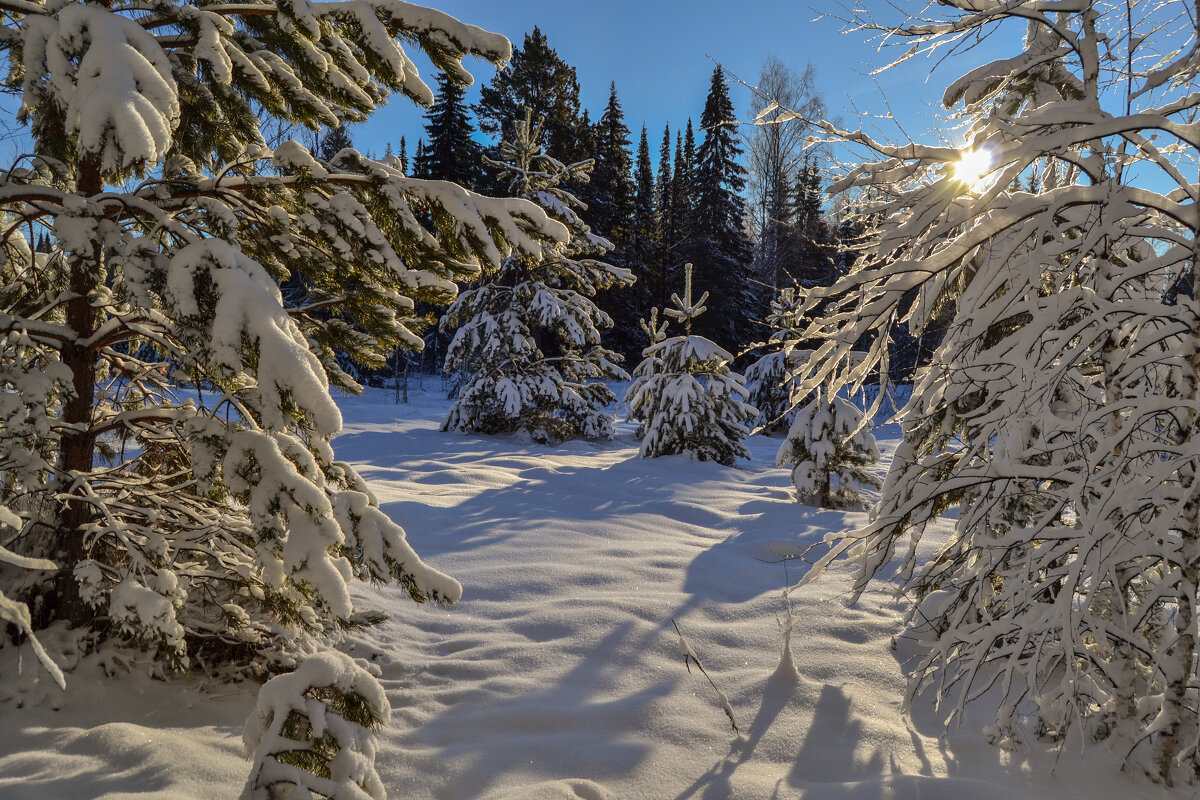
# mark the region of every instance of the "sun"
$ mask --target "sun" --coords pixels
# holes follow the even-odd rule
[[[980,147],[962,151],[959,160],[953,163],[953,172],[954,178],[970,186],[976,185],[992,168],[994,159],[988,148]]]

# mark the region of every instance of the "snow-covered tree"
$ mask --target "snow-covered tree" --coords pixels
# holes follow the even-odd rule
[[[664,312],[685,326],[685,335],[661,339],[646,348],[634,382],[630,386],[625,399],[629,402],[629,419],[639,421],[639,434],[642,438],[640,454],[645,458],[686,453],[701,461],[711,460],[724,465],[732,465],[736,458],[750,458],[743,441],[749,432],[748,424],[757,414],[757,410],[745,402],[747,395],[743,377],[730,369],[732,355],[704,337],[691,335],[691,322],[705,311],[706,292],[694,303],[692,295],[692,269],[689,263],[685,268],[685,290],[683,298],[674,293],[671,298],[675,307]],[[666,331],[661,329],[651,335],[652,341]]]
[[[7,7],[0,46],[9,64],[5,87],[20,97],[18,120],[27,125],[32,150],[0,177],[0,498],[14,530],[1,541],[17,567],[58,568],[45,574],[0,565],[0,590],[29,609],[32,630],[61,619],[153,648],[167,664],[287,666],[319,636],[380,618],[355,611],[348,585],[355,579],[399,581],[413,598],[452,601],[461,593],[457,582],[423,564],[353,470],[336,460],[330,443],[342,424],[329,384],[354,390],[335,353],[378,367],[394,344],[421,344],[404,323],[415,299],[451,295],[457,278],[497,264],[515,248],[535,259],[566,231],[528,200],[478,197],[452,184],[409,179],[395,166],[344,149],[327,162],[292,140],[270,150],[259,131],[266,122],[332,127],[363,120],[394,91],[425,105],[433,100],[400,42],[425,50],[438,69],[469,82],[461,59],[471,53],[499,63],[511,52],[507,40],[433,10],[393,0],[228,4],[95,2],[19,4]],[[52,232],[50,254],[33,254],[24,233],[42,228]],[[279,288],[284,280],[304,290],[285,299]]]
[[[861,508],[864,503],[860,493],[865,487],[880,489],[880,481],[867,470],[879,461],[878,448],[869,423],[859,408],[847,399],[821,391],[816,397],[797,411],[787,435],[777,454],[777,466],[791,468],[791,476],[797,498],[802,502],[829,508]]]
[[[668,324],[666,320],[659,322],[659,308],[651,308],[649,319],[639,319],[639,326],[646,336],[651,347],[665,340]],[[647,356],[637,365],[632,374],[635,385],[645,383],[661,366],[661,360],[656,353]],[[648,406],[644,405],[635,409],[631,407],[627,415],[627,420],[638,424],[636,435],[639,440],[645,437],[648,418],[643,415],[650,410]],[[628,401],[630,393],[624,398]]]
[[[548,251],[541,260],[515,256],[505,260],[496,275],[485,275],[478,287],[463,291],[444,317],[442,327],[459,327],[447,351],[446,369],[463,369],[468,376],[446,418],[442,429],[495,433],[525,430],[538,442],[551,443],[581,436],[590,439],[612,437],[612,418],[606,409],[616,398],[603,380],[628,380],[628,375],[617,365],[621,357],[601,345],[601,330],[613,323],[591,300],[599,289],[632,283],[630,272],[592,257],[612,248],[606,240],[592,233],[579,215],[582,205],[566,187],[568,181],[585,181],[592,162],[566,165],[543,152],[539,143],[540,129],[527,118],[515,126],[513,141],[501,145],[502,162],[491,163],[508,178],[511,193],[536,203],[571,232],[570,240]]]
[[[812,354],[811,350],[799,348],[805,321],[799,312],[805,297],[804,290],[788,287],[780,291],[773,300],[766,321],[773,332],[765,345],[776,349],[762,356],[748,367],[745,374],[749,403],[759,410],[754,423],[755,432],[769,435],[786,432],[806,395],[798,393],[798,378],[801,368]]]
[[[307,797],[335,800],[385,800],[386,789],[375,769],[376,731],[390,722],[390,707],[384,689],[366,667],[341,652],[327,651],[311,656],[290,673],[274,677],[260,688],[255,708],[247,720],[243,734],[244,745],[253,758],[253,766],[240,800],[273,800],[280,797],[292,797],[298,788]]]
[[[1200,441],[1196,440],[1200,354],[1194,270],[1197,254],[1197,33],[1191,4],[1163,3],[1154,15],[1130,14],[1126,5],[1092,2],[1064,5],[949,0],[950,18],[891,25],[861,15],[855,23],[929,51],[1012,25],[1026,33],[1023,52],[974,68],[950,86],[944,97],[969,123],[964,148],[881,143],[860,132],[824,130],[867,148],[873,155],[832,189],[868,189],[873,199],[865,211],[877,221],[849,275],[829,290],[814,290],[809,303],[834,298],[807,335],[823,338],[802,385],[855,386],[873,372],[886,376],[888,327],[903,323],[919,334],[943,308],[954,314],[932,364],[919,375],[903,421],[904,433],[870,525],[832,540],[831,552],[804,580],[812,580],[834,559],[851,556],[859,566],[857,590],[891,563],[916,602],[911,619],[930,646],[912,674],[910,697],[924,685],[957,695],[950,714],[997,686],[996,737],[1021,736],[1023,718],[1050,737],[1117,738],[1130,762],[1169,782],[1200,767],[1195,634],[1200,573]],[[917,561],[917,546],[929,521],[952,504],[960,508],[954,534],[928,563]],[[870,358],[841,372],[837,365],[871,331]]]

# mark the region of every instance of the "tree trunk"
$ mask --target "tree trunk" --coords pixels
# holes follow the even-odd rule
[[[67,430],[61,437],[57,470],[62,493],[69,493],[73,497],[63,502],[58,512],[55,551],[52,556],[61,565],[54,587],[54,596],[45,598],[41,615],[43,623],[56,618],[79,622],[84,618],[86,610],[80,598],[78,584],[73,575],[74,567],[88,556],[85,541],[86,527],[96,518],[92,505],[77,498],[80,493],[74,484],[87,478],[92,468],[95,439],[93,431],[93,409],[97,374],[94,348],[70,342],[62,350],[62,361],[71,372],[73,394],[63,406],[62,421]],[[66,304],[66,322],[78,340],[85,340],[95,334],[97,315],[88,298],[99,285],[102,254],[100,242],[96,242],[90,258],[81,258],[71,265],[70,284],[71,297]],[[90,160],[81,164],[76,192],[85,198],[101,193],[103,187],[98,161]]]

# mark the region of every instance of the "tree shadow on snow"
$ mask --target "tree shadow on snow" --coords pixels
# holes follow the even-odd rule
[[[518,471],[509,484],[480,490],[453,506],[440,506],[427,502],[438,491],[433,487],[427,495],[381,503],[381,508],[408,531],[409,537],[423,557],[448,552],[460,553],[501,542],[528,530],[531,525],[543,524],[583,535],[595,534],[602,524],[614,525],[633,516],[660,515],[681,525],[708,531],[730,526],[719,513],[677,499],[679,481],[663,482],[661,468],[636,457],[594,467],[562,462],[546,456],[536,458],[501,448],[503,455],[493,458],[489,464]],[[363,467],[363,477],[387,479],[373,467]],[[439,454],[432,457],[439,463],[449,463]],[[462,464],[471,462],[474,457],[461,459]]]
[[[504,776],[519,775],[522,780],[565,779],[583,775],[602,784],[609,779],[624,778],[650,755],[647,745],[619,740],[620,732],[645,728],[655,702],[669,695],[674,685],[674,679],[658,681],[632,692],[613,691],[613,685],[622,681],[631,664],[618,654],[638,653],[652,633],[639,633],[633,620],[619,624],[581,656],[574,667],[546,687],[499,698],[484,695],[455,703],[413,732],[422,748],[434,748],[437,763],[467,764],[447,785],[435,787],[435,794],[447,800],[483,796],[490,788],[503,783]],[[599,731],[613,731],[614,737],[602,740],[597,736]]]
[[[687,567],[683,587],[694,603],[701,600],[740,603],[748,601],[767,591],[780,591],[786,581],[793,584],[806,574],[815,560],[827,550],[822,538],[841,521],[843,513],[834,511],[797,512],[796,507],[779,504],[782,508],[771,508],[756,520],[744,524],[746,528],[699,552]]]

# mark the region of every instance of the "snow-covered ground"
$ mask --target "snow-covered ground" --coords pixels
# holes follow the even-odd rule
[[[837,573],[792,596],[794,675],[781,660],[782,588],[803,573],[802,553],[829,532],[855,525],[861,514],[810,509],[793,502],[786,471],[773,466],[779,439],[751,438],[752,460],[732,469],[677,457],[639,460],[631,429],[621,424],[619,440],[601,445],[574,441],[552,449],[507,438],[442,433],[437,429],[447,404],[432,382],[407,405],[394,406],[387,391],[341,401],[347,427],[336,444],[339,457],[357,464],[389,514],[404,525],[419,554],[464,583],[464,600],[453,608],[414,605],[400,589],[359,589],[358,605],[388,610],[389,623],[342,643],[346,652],[377,662],[393,708],[393,725],[385,731],[377,765],[392,798],[523,800],[833,798],[951,800],[1193,797],[1190,787],[1172,793],[1117,771],[1121,755],[1098,745],[1081,756],[1033,744],[1011,753],[988,746],[982,719],[945,731],[924,701],[910,720],[900,713],[906,641],[893,642],[901,607],[881,585],[848,607],[845,576]],[[10,800],[73,798],[236,798],[249,767],[241,751],[240,730],[254,700],[253,689],[133,677],[105,678],[95,658],[69,672],[66,698],[37,673],[29,653],[0,648],[0,797]],[[733,732],[713,688],[696,669],[686,670],[672,620],[730,702],[740,733]],[[886,456],[895,442],[879,435]],[[20,655],[24,674],[13,679]]]

